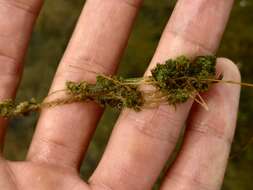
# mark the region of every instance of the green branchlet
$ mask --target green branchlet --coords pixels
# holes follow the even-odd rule
[[[40,103],[36,102],[36,100],[32,98],[31,100],[22,102],[18,104],[17,104],[12,100],[8,100],[1,102],[0,103],[0,116],[5,117],[9,117],[24,116],[30,113],[31,112],[36,111],[40,109]]]
[[[96,77],[97,79],[95,84],[90,84],[86,82],[74,83],[76,82],[67,82],[66,85],[67,91],[70,96],[75,96],[80,97],[80,100],[84,101],[89,100],[94,101],[98,103],[102,106],[108,106],[116,108],[121,109],[125,107],[132,108],[135,110],[140,110],[143,103],[142,93],[138,89],[138,85],[130,85],[124,84],[124,79],[117,77],[108,77],[100,75]]]
[[[8,117],[12,115],[13,113],[13,109],[15,109],[15,104],[13,100],[6,100],[2,102],[0,102],[0,115],[3,117]]]

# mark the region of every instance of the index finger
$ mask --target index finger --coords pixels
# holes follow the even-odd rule
[[[128,110],[124,111],[117,123],[103,157],[98,167],[92,177],[91,182],[94,186],[98,186],[102,184],[113,189],[151,189],[151,188],[175,146],[181,129],[186,119],[191,105],[191,101],[185,104],[178,106],[176,110],[172,107],[162,106],[156,109],[148,110],[144,110],[138,113]],[[149,74],[150,69],[154,67],[157,62],[161,63],[169,58],[178,56],[183,54],[192,57],[199,55],[215,53],[219,44],[226,25],[233,2],[233,0],[198,0],[194,1],[188,0],[179,0],[171,18],[165,30],[153,59],[146,74]]]
[[[22,65],[23,60],[28,44],[34,23],[37,16],[43,0],[18,0],[0,0],[0,101],[6,99],[14,98],[15,96],[16,90],[19,84],[22,71],[23,63]],[[6,124],[6,120],[0,117],[0,149],[2,148]]]

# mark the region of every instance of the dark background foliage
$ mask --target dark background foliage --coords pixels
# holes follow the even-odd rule
[[[18,95],[19,100],[30,98],[32,96],[42,98],[46,95],[55,71],[73,30],[74,26],[81,11],[84,1],[80,0],[71,1],[65,0],[56,0],[52,1],[46,1],[34,31],[26,61],[26,65],[22,82]],[[128,46],[121,63],[119,70],[119,74],[129,77],[132,76],[141,76],[148,64],[153,54],[163,29],[173,9],[175,2],[168,0],[145,0],[129,42]],[[250,0],[238,0],[235,4],[228,27],[219,50],[218,55],[228,57],[239,65],[242,75],[242,81],[253,82],[253,66],[252,62],[253,58],[253,22],[253,2]],[[251,190],[253,186],[252,184],[253,174],[253,145],[249,145],[246,151],[241,152],[242,148],[249,140],[253,134],[252,122],[253,108],[253,89],[243,89],[241,98],[238,125],[232,153],[238,156],[230,160],[223,187],[223,190]],[[38,116],[34,115],[28,118],[17,119],[12,121],[7,135],[6,142],[5,153],[6,157],[12,160],[22,160],[25,156],[35,128],[37,117]],[[101,120],[81,169],[81,174],[83,178],[87,179],[96,166],[102,154],[114,123],[118,115],[116,112],[108,109]]]

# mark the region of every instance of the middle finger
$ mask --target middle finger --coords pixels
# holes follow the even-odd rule
[[[51,92],[64,89],[66,81],[79,81],[83,80],[93,82],[96,76],[94,72],[98,73],[111,74],[115,72],[119,59],[125,47],[135,18],[142,0],[88,0],[81,15],[74,33],[65,54],[57,71],[53,84],[51,88]],[[102,111],[95,103],[77,103],[76,104],[60,106],[49,109],[43,111],[38,124],[28,155],[28,159],[34,161],[47,163],[76,168],[80,165],[83,155],[87,148],[92,134],[99,119]]]

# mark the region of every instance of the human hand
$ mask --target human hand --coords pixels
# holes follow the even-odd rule
[[[209,92],[203,95],[209,107],[209,111],[205,111],[201,106],[189,102],[176,108],[165,106],[136,113],[130,110],[124,110],[115,127],[103,157],[87,184],[79,178],[79,168],[102,111],[95,103],[82,103],[60,106],[43,110],[26,160],[22,162],[11,162],[0,158],[0,189],[11,190],[82,190],[142,190],[151,189],[154,183],[172,152],[174,148],[183,125],[188,117],[184,140],[181,151],[167,174],[161,186],[161,190],[204,189],[217,190],[221,187],[235,127],[240,87],[226,84],[215,84]],[[89,0],[86,4],[75,31],[58,69],[50,92],[64,88],[66,80],[77,81],[83,80],[94,81],[95,75],[91,70],[97,73],[111,74],[115,72],[120,57],[124,49],[135,18],[142,0]],[[166,28],[146,74],[158,62],[162,62],[169,58],[184,54],[193,57],[199,55],[214,53],[219,45],[233,2],[232,0],[179,0],[176,8]],[[34,21],[41,5],[41,0],[0,0],[0,90],[0,99],[13,98],[19,83],[23,59]],[[225,80],[240,81],[240,75],[236,67],[228,59],[218,59],[217,70],[223,73]],[[0,138],[2,143],[7,121],[0,118]]]

